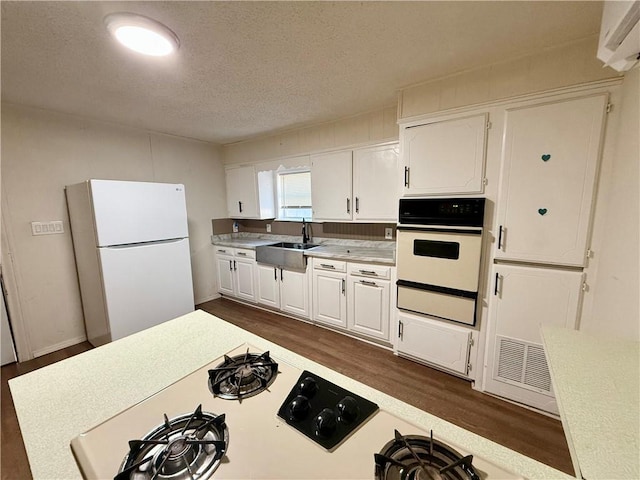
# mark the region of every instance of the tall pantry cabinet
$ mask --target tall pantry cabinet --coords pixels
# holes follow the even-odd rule
[[[581,304],[593,201],[608,97],[606,93],[514,108],[506,110],[500,187],[496,215],[495,263],[492,270],[486,355],[485,390],[552,413],[558,413],[540,335],[540,324],[549,324],[576,329]]]

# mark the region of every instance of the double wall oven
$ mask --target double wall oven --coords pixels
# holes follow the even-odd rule
[[[399,309],[440,318],[472,326],[476,324],[476,307],[482,247],[482,239],[485,198],[480,198],[431,199],[401,199],[399,209],[399,224],[397,236],[397,256],[398,288],[397,305]]]

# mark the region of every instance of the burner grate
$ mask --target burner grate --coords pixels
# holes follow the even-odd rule
[[[278,372],[278,364],[271,359],[268,351],[261,354],[253,354],[247,349],[247,353],[231,357],[224,355],[224,362],[209,371],[209,390],[216,396],[224,399],[239,400],[256,395],[265,390],[273,383]]]
[[[153,430],[140,440],[129,440],[129,452],[124,459],[114,480],[150,480],[160,478],[167,480],[205,480],[211,476],[219,464],[228,447],[229,437],[224,415],[216,415],[202,411],[200,404],[193,413],[179,416],[170,420],[164,414],[164,423]]]
[[[395,429],[395,438],[384,446],[380,454],[375,454],[375,480],[481,480],[472,464],[473,455],[463,456],[446,444],[433,439],[433,432],[430,437],[418,436],[403,436]]]

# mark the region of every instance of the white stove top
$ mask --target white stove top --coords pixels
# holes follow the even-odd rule
[[[297,381],[302,371],[276,358],[279,373],[267,391],[241,401],[224,399],[212,396],[208,386],[208,370],[222,363],[220,358],[201,368],[134,406],[73,439],[70,445],[84,477],[88,479],[114,478],[129,449],[128,441],[141,438],[164,422],[164,414],[170,418],[192,413],[201,404],[203,411],[218,415],[225,414],[230,437],[225,456],[213,475],[214,479],[373,479],[375,469],[374,454],[379,453],[386,443],[393,439],[395,429],[405,435],[429,435],[429,433],[383,410],[377,412],[333,450],[329,452],[299,432],[277,416],[278,410]],[[483,479],[511,479],[522,478],[478,457],[474,457],[473,466]],[[251,352],[260,353],[258,349],[244,344],[227,354],[234,355],[245,353],[248,347]],[[440,437],[434,431],[434,439],[448,443],[463,456],[470,453]]]

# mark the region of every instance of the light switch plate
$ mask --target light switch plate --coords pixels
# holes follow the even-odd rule
[[[393,239],[393,229],[391,228],[385,228],[385,239]]]
[[[48,222],[31,222],[32,235],[35,236],[43,235],[60,234],[64,233],[63,221],[50,221]]]

